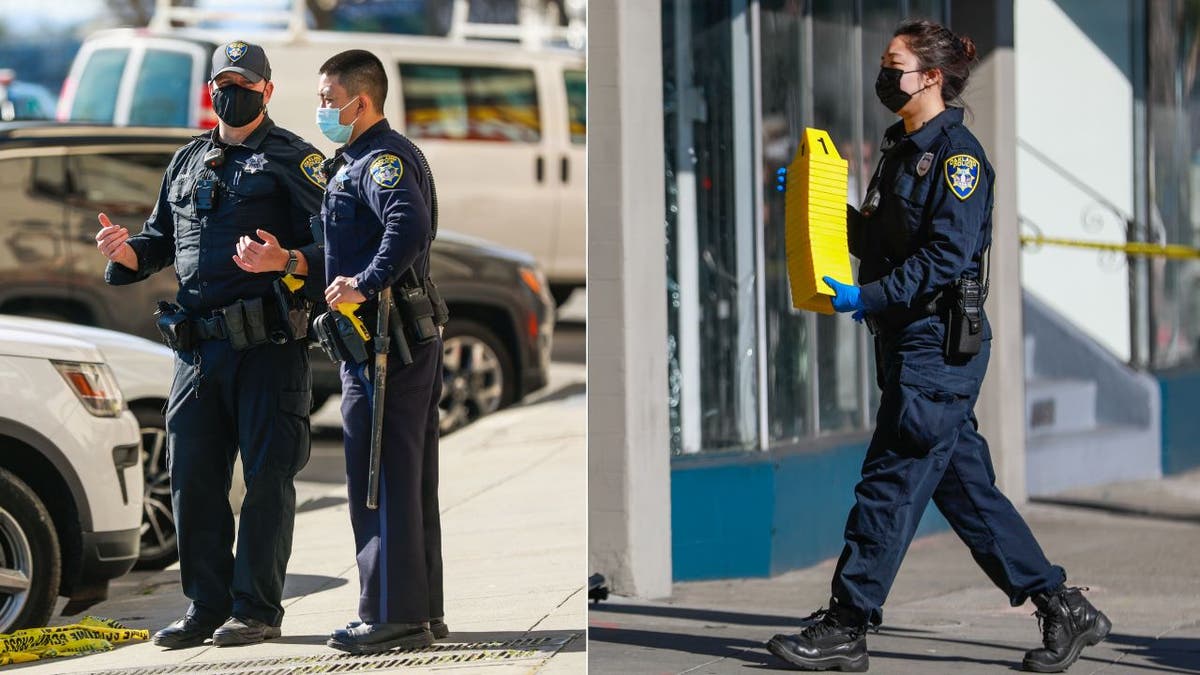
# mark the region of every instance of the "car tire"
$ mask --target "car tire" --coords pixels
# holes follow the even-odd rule
[[[165,418],[161,410],[149,405],[134,405],[132,410],[138,422],[142,440],[144,483],[141,547],[138,560],[133,569],[148,570],[162,569],[178,560],[177,538],[173,516],[170,481],[167,460]]]
[[[462,427],[479,418],[508,406],[514,401],[516,392],[515,367],[510,351],[504,342],[487,326],[469,319],[451,319],[444,331],[443,388],[440,403],[440,429],[443,434]]]
[[[0,635],[17,629],[47,625],[53,611],[61,580],[61,552],[53,521],[41,500],[24,482],[7,470],[0,469]],[[14,592],[15,587],[23,590]]]

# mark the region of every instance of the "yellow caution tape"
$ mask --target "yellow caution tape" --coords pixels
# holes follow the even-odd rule
[[[1133,256],[1162,257],[1172,259],[1195,259],[1200,258],[1200,249],[1183,245],[1171,244],[1155,244],[1140,242],[1131,242],[1123,244],[1029,235],[1021,235],[1020,240],[1022,244],[1027,245],[1039,246],[1045,245],[1118,252]]]
[[[115,621],[88,616],[76,624],[60,626],[27,629],[0,636],[0,665],[27,662],[47,658],[83,655],[111,651],[116,644],[137,640],[142,641],[149,639],[149,631],[142,629],[130,629]]]

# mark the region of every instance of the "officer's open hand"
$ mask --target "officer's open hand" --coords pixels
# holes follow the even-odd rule
[[[104,213],[98,213],[98,219],[102,227],[95,237],[99,251],[108,259],[134,271],[138,270],[138,259],[136,253],[128,243],[129,233],[125,227],[112,223]]]
[[[343,302],[356,303],[363,303],[366,299],[364,295],[356,288],[354,279],[350,277],[338,276],[333,281],[327,288],[325,292],[325,298],[330,308],[336,310],[338,305]]]
[[[823,281],[836,293],[832,299],[833,308],[838,312],[857,312],[865,309],[862,303],[859,286],[841,283],[829,276],[824,276]]]
[[[239,240],[236,247],[237,254],[232,258],[236,265],[244,271],[251,273],[279,272],[285,270],[289,257],[287,250],[281,247],[276,237],[269,232],[257,228],[256,233],[262,242],[256,241],[248,236],[242,236]]]

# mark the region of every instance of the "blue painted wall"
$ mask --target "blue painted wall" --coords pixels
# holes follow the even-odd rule
[[[673,576],[676,581],[769,576],[812,565],[841,553],[845,520],[854,500],[853,491],[866,450],[866,439],[823,449],[772,453],[744,453],[716,456],[701,455],[676,458],[672,465],[672,533]],[[917,534],[923,535],[949,527],[934,507],[928,509]]]
[[[1160,381],[1162,416],[1162,469],[1164,474],[1178,473],[1200,466],[1200,379],[1200,370],[1182,370],[1155,374]]]

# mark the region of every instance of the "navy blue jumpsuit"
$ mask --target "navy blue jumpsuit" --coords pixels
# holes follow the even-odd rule
[[[950,107],[917,131],[906,135],[901,121],[885,132],[881,162],[869,188],[863,216],[851,211],[848,228],[850,250],[860,261],[859,281],[864,308],[876,338],[877,377],[882,390],[880,408],[845,531],[845,543],[832,584],[833,600],[873,625],[881,622],[881,609],[921,517],[931,497],[987,575],[1017,606],[1034,593],[1052,590],[1065,581],[1064,570],[1049,563],[1023,519],[996,486],[987,441],[980,435],[974,409],[989,358],[992,335],[985,319],[983,349],[974,357],[947,359],[943,354],[944,320],[924,309],[935,295],[961,276],[979,278],[982,258],[991,241],[994,173],[977,139],[962,125],[963,110]],[[868,209],[872,193],[879,195],[876,209]]]
[[[371,397],[353,368],[342,363],[342,408],[349,502],[360,578],[359,618],[366,623],[418,623],[443,617],[441,534],[438,500],[438,411],[442,382],[442,343],[438,338],[421,346],[409,340],[414,363],[402,365],[393,347],[388,358],[379,500],[377,511],[365,508],[372,425]],[[321,213],[325,236],[326,273],[329,283],[338,276],[352,277],[368,300],[359,311],[364,320],[373,322],[378,293],[387,286],[396,286],[407,269],[413,267],[418,280],[429,275],[429,251],[433,236],[430,207],[430,187],[421,162],[407,141],[383,119],[337,153]]]
[[[295,508],[294,477],[309,459],[311,381],[306,340],[265,344],[236,352],[226,339],[203,340],[195,351],[176,353],[174,378],[166,411],[170,476],[183,591],[192,602],[187,613],[205,623],[222,623],[230,614],[278,626],[283,618],[282,590],[291,549]],[[105,280],[113,286],[137,282],[172,264],[180,285],[176,300],[192,318],[209,318],[213,311],[242,299],[269,298],[278,273],[247,274],[233,263],[238,238],[262,229],[272,233],[284,248],[295,249],[305,255],[313,283],[305,284],[306,295],[322,296],[323,259],[307,221],[319,209],[323,186],[317,169],[323,157],[306,141],[266,119],[239,145],[228,146],[218,142],[215,130],[197,136],[175,154],[166,171],[154,211],[139,234],[127,240],[139,259],[137,272],[110,261]],[[240,447],[246,490],[234,556],[234,519],[228,501],[234,459]],[[211,208],[196,197],[198,181],[219,181]],[[217,146],[224,149],[224,162],[213,170],[204,166],[204,155]]]

